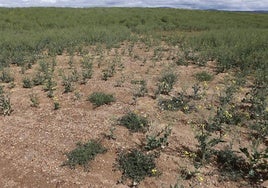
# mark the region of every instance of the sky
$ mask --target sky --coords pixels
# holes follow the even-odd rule
[[[250,11],[259,10],[268,11],[268,0],[0,0],[0,7],[37,7],[35,6],[42,7],[81,7],[167,7],[189,9],[215,9],[219,10],[240,11]]]

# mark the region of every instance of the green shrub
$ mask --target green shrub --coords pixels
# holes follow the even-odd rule
[[[31,94],[29,95],[30,99],[32,108],[33,107],[38,107],[40,103],[39,100],[38,96],[36,95],[38,94]]]
[[[111,94],[107,94],[100,92],[95,92],[91,94],[88,98],[88,100],[96,106],[98,107],[105,104],[109,104],[115,101],[115,99],[113,95]]]
[[[72,77],[69,76],[67,77],[64,76],[63,79],[62,84],[64,87],[64,93],[72,92],[74,89]]]
[[[32,82],[34,86],[41,85],[43,85],[45,83],[46,77],[43,72],[37,72],[32,79]]]
[[[86,68],[83,68],[82,73],[82,79],[81,84],[85,84],[87,80],[88,79],[92,78],[93,71],[92,64],[88,64]]]
[[[54,97],[53,100],[54,106],[54,110],[56,110],[60,109],[61,105],[60,107],[60,103],[57,97]]]
[[[179,172],[180,172],[180,175],[183,180],[189,180],[197,176],[200,172],[199,173],[198,168],[195,168],[195,170],[190,170],[186,167],[182,167]]]
[[[179,93],[177,97],[172,97],[172,99],[160,99],[158,104],[161,110],[176,111],[181,110],[186,113],[187,112],[191,112],[194,108],[194,106],[192,106],[188,105],[189,101],[190,100],[186,98],[183,93]]]
[[[194,75],[197,80],[201,82],[206,81],[211,81],[213,77],[213,76],[205,71],[201,71],[203,72],[199,72]]]
[[[147,84],[145,80],[132,80],[131,83],[139,86],[138,87],[137,89],[136,87],[134,95],[136,97],[144,97],[147,92],[148,94],[148,91]]]
[[[108,67],[109,68],[103,70],[102,73],[103,73],[102,78],[102,79],[106,81],[110,78],[113,77],[116,71],[115,68],[115,63],[112,63],[112,65]]]
[[[146,144],[144,148],[147,150],[152,150],[162,147],[166,147],[164,146],[168,145],[168,138],[171,134],[171,129],[168,125],[167,127],[156,135],[152,135],[146,136]]]
[[[226,148],[226,149],[218,151],[217,154],[217,164],[219,165],[219,169],[222,176],[229,179],[234,180],[236,180],[242,177],[243,177],[243,171],[244,161],[242,157],[238,157],[235,153],[235,152],[230,149]]]
[[[249,180],[253,182],[257,182],[263,179],[267,179],[268,177],[268,173],[267,175],[268,169],[267,163],[268,161],[268,147],[262,148],[261,143],[262,145],[262,140],[253,138],[251,141],[251,142],[247,148],[246,147],[242,148],[239,148],[242,153],[243,153],[245,158],[246,158],[245,162],[247,167],[245,170],[245,174],[249,179]]]
[[[188,66],[188,63],[186,59],[184,58],[179,58],[176,62],[177,65],[180,66]]]
[[[38,68],[39,72],[45,73],[43,74],[47,74],[49,71],[49,63],[44,61],[40,61],[39,64],[39,70]]]
[[[177,80],[177,75],[173,73],[166,73],[159,79],[158,90],[157,89],[156,94],[161,94],[168,95],[171,90],[172,90],[174,85]]]
[[[57,83],[53,80],[52,76],[49,76],[46,80],[43,90],[48,92],[47,95],[50,99],[51,98],[54,96],[53,92],[55,89]]]
[[[194,84],[192,88],[193,89],[193,93],[192,98],[195,100],[200,100],[201,98],[200,89],[202,88],[198,85],[200,84]]]
[[[260,121],[257,121],[252,123],[249,127],[251,131],[251,135],[256,138],[258,138],[264,140],[267,138],[268,134],[268,119]]]
[[[88,57],[84,57],[82,63],[82,81],[81,83],[85,84],[87,79],[90,79],[92,77],[93,71],[93,67],[92,60]]]
[[[67,77],[70,77],[71,81],[74,82],[78,82],[79,80],[79,74],[77,70],[78,69],[74,69],[73,71],[72,69],[71,75]]]
[[[13,110],[11,106],[11,102],[9,96],[5,95],[6,94],[1,94],[0,97],[0,115],[5,115],[3,116],[8,115],[10,115]]]
[[[4,69],[0,75],[0,78],[1,82],[8,83],[14,81],[14,77],[12,77],[10,71],[5,69]]]
[[[4,94],[4,86],[1,86],[0,84],[0,95]]]
[[[216,153],[215,146],[219,144],[220,143],[224,142],[221,138],[217,138],[213,137],[210,133],[204,130],[202,126],[201,126],[199,131],[196,135],[195,138],[197,139],[198,143],[197,148],[198,146],[197,156],[195,159],[197,163],[203,164],[209,162],[212,156]]]
[[[119,121],[120,125],[124,126],[130,130],[130,131],[134,132],[145,131],[145,130],[148,126],[148,120],[144,117],[142,117],[132,112],[130,112],[119,119]]]
[[[118,160],[119,168],[123,173],[123,178],[128,178],[132,180],[137,183],[143,180],[145,177],[154,175],[154,173],[156,166],[154,161],[154,157],[151,155],[147,155],[135,149],[134,150],[128,151],[123,152],[119,154]]]
[[[26,77],[23,79],[23,88],[32,88],[33,84],[30,78]]]
[[[107,151],[107,149],[101,145],[98,141],[94,140],[90,140],[89,142],[84,144],[80,143],[77,143],[77,148],[76,148],[68,153],[66,154],[68,159],[67,161],[62,164],[62,166],[68,166],[72,169],[75,168],[76,165],[81,165],[87,168],[88,164],[88,162],[94,159],[97,154],[99,154],[103,153]]]

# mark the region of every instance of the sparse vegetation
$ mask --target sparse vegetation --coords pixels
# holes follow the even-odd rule
[[[256,14],[237,12],[197,11],[172,9],[106,8],[75,9],[69,8],[0,8],[0,49],[0,120],[1,134],[0,151],[4,167],[0,169],[10,181],[19,185],[23,178],[28,179],[28,171],[34,170],[36,176],[28,181],[46,182],[43,177],[51,179],[48,186],[67,187],[75,184],[82,187],[97,182],[96,186],[115,187],[116,182],[111,165],[117,152],[117,164],[123,175],[123,180],[133,180],[130,186],[137,187],[143,180],[145,188],[148,184],[175,187],[214,187],[218,186],[233,187],[262,187],[267,181],[268,90],[268,79],[267,48],[268,34],[267,14]],[[79,139],[91,139],[95,134],[104,135],[105,149],[99,141],[91,140],[85,144],[79,143],[76,149],[66,154],[67,159],[62,165],[74,168],[79,164],[86,168],[96,155],[106,151],[111,152],[98,166],[104,169],[85,174],[80,173],[78,169],[65,179],[66,171],[60,171],[55,167],[69,143]],[[100,108],[95,107],[116,102],[114,105]],[[14,153],[18,156],[25,156],[18,160],[14,160]],[[145,178],[163,174],[163,178]],[[164,174],[159,173],[157,167],[159,163]],[[13,167],[17,167],[15,173],[23,176],[14,176]],[[172,134],[169,126],[163,129],[163,125],[172,125]],[[91,101],[93,109],[85,100]],[[132,133],[127,134],[125,127]]]

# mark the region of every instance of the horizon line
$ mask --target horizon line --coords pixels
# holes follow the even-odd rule
[[[216,9],[210,8],[206,9],[196,8],[190,8],[171,6],[146,6],[148,7],[142,6],[1,6],[0,4],[0,8],[11,8],[9,9],[16,8],[67,8],[80,9],[99,8],[146,8],[151,8],[151,9],[155,8],[159,8],[176,9],[187,10],[191,10],[210,11],[218,11],[235,12],[255,12],[268,13],[268,10],[264,10],[260,9],[252,10],[226,9]]]

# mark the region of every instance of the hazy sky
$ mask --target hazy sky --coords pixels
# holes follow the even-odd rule
[[[172,7],[177,8],[198,9],[207,9],[230,10],[241,10],[245,11],[256,10],[263,10],[268,11],[268,0],[0,0],[0,7],[25,7],[36,6],[71,7]]]

